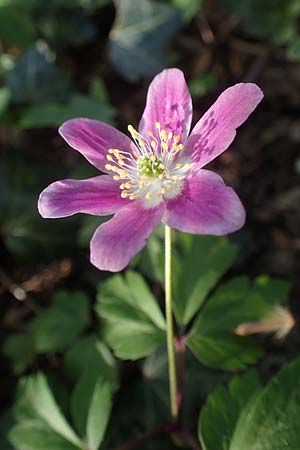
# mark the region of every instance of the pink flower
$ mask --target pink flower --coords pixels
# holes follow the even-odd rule
[[[144,247],[149,236],[160,221],[180,231],[197,234],[225,235],[241,228],[245,221],[245,211],[238,197],[232,188],[226,186],[218,174],[202,168],[227,149],[236,135],[236,130],[248,117],[262,99],[262,91],[253,83],[241,83],[226,89],[195,126],[189,136],[192,114],[192,101],[182,72],[177,69],[167,69],[156,76],[149,87],[145,109],[137,132],[130,124],[128,129],[132,139],[110,126],[94,120],[81,118],[67,121],[58,129],[61,135],[71,147],[83,154],[88,161],[107,174],[84,180],[64,180],[53,183],[41,193],[38,206],[40,214],[46,218],[58,218],[80,213],[95,215],[115,215],[112,219],[98,227],[91,241],[91,262],[101,270],[119,271],[126,267],[132,257]]]

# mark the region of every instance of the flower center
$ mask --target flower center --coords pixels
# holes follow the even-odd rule
[[[109,149],[106,157],[109,162],[105,167],[114,173],[113,179],[120,182],[121,197],[133,200],[138,199],[142,200],[145,207],[153,207],[160,203],[163,198],[168,199],[173,198],[179,195],[182,189],[185,177],[190,167],[189,160],[181,156],[180,152],[183,148],[180,136],[173,136],[172,132],[168,133],[162,129],[158,121],[155,126],[158,132],[159,139],[155,138],[152,132],[148,131],[148,139],[142,136],[131,125],[127,126],[137,149],[131,153],[116,149]]]
[[[157,157],[156,155],[152,154],[153,155],[149,156],[148,155],[138,159],[137,163],[140,173],[142,177],[147,177],[154,178],[162,174],[163,174],[165,167],[162,163]]]

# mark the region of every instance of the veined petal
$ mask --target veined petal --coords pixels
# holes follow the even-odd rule
[[[234,139],[236,133],[236,129],[246,120],[263,98],[263,94],[259,87],[252,83],[240,83],[229,88],[224,91],[213,105],[198,122],[192,131],[185,148],[185,155],[192,157],[193,161],[199,163],[202,167],[214,159],[220,154],[227,149]]]
[[[183,73],[178,69],[166,69],[156,76],[151,83],[148,90],[146,105],[144,112],[139,125],[139,132],[145,137],[150,130],[159,142],[159,137],[155,122],[161,123],[161,129],[165,129],[167,133],[171,131],[174,136],[181,135],[181,142],[185,142],[190,130],[192,115],[192,102],[190,94],[187,87]]]
[[[109,173],[110,171],[105,168],[105,167],[108,162],[106,158],[109,149],[114,148],[131,153],[135,148],[129,137],[119,131],[111,126],[96,120],[81,118],[77,119],[73,119],[63,123],[59,129],[59,132],[66,142],[73,148],[81,153],[89,162],[102,171]]]
[[[119,186],[109,175],[103,175],[84,180],[74,180],[70,179],[58,181],[51,184],[43,190],[39,197],[38,206],[39,211],[42,217],[47,218],[56,218],[69,216],[78,213],[85,213],[93,215],[106,215],[113,214],[121,208],[127,205],[131,201],[121,198]]]
[[[161,220],[165,209],[164,202],[155,208],[147,209],[143,209],[139,203],[135,201],[132,204],[123,208],[110,220],[99,227],[96,231],[91,241],[91,261],[98,269],[116,272],[125,268],[128,264],[131,258],[141,250],[145,245],[148,237]]]
[[[167,202],[167,209],[163,218],[163,222],[172,227],[181,231],[196,234],[224,235],[236,231],[244,225],[245,219],[245,211],[237,195],[233,189],[226,186],[220,176],[211,171],[200,169],[197,175],[193,174],[185,180],[185,185],[180,196]]]

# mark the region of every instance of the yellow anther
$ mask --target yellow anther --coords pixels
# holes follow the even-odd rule
[[[161,194],[165,194],[165,188],[162,188],[161,190]]]
[[[152,154],[150,157],[150,160],[154,162],[155,162],[157,158],[156,157],[156,156]]]
[[[162,180],[163,179],[163,175],[161,174],[157,177]]]
[[[114,172],[120,173],[119,172],[120,169],[118,167],[114,166],[110,166],[110,170],[112,170]]]
[[[145,182],[144,181],[140,181],[139,183],[139,187],[142,188],[145,186]]]
[[[145,144],[146,143],[142,140],[139,140],[139,144],[140,146],[144,146]]]
[[[168,134],[168,140],[171,140],[173,136],[173,132],[171,130]]]
[[[160,129],[161,127],[161,126],[160,122],[156,122],[156,124],[155,124],[157,129]]]
[[[113,157],[111,155],[107,154],[106,157],[107,160],[112,161],[113,161]]]
[[[110,149],[109,148],[108,153],[115,153],[115,149]]]
[[[128,189],[132,187],[132,186],[130,182],[126,182],[125,184],[125,188]]]
[[[160,169],[165,169],[165,165],[162,163],[160,163],[159,166]]]
[[[128,172],[127,171],[123,169],[119,169],[119,174],[122,178],[126,178],[128,176]]]
[[[165,174],[165,178],[168,179],[170,178],[170,174],[168,172]]]
[[[110,164],[106,164],[105,167],[107,170],[112,170],[112,167],[114,167]]]
[[[125,183],[121,183],[119,187],[121,187],[119,188],[123,190],[125,187]]]
[[[147,192],[145,198],[148,200],[150,200],[152,196],[152,193],[151,192]]]
[[[115,175],[114,174],[113,179],[118,181],[119,179],[120,181],[120,176],[119,175]]]
[[[165,142],[167,139],[167,135],[165,130],[161,130],[161,137]]]
[[[131,125],[129,123],[128,128],[128,130],[131,135],[134,139],[138,137],[139,135],[139,134],[135,128]]]
[[[153,139],[151,142],[151,146],[154,150],[155,149],[157,148],[157,144]]]
[[[122,160],[125,159],[125,156],[121,154],[116,154],[116,156],[118,160]]]
[[[129,199],[132,200],[136,199],[135,198],[135,196],[136,195],[133,194],[129,195]]]
[[[189,163],[187,163],[183,166],[186,168],[190,168],[191,166],[191,164]]]
[[[153,135],[152,131],[148,130],[150,131],[147,131],[148,136],[152,137]]]
[[[124,189],[121,193],[121,197],[123,198],[127,198],[128,196],[128,192],[125,190]]]
[[[163,149],[163,150],[167,151],[169,147],[167,143],[166,142],[162,142],[161,145]]]
[[[178,163],[176,164],[176,168],[181,168],[183,165],[184,164]]]
[[[167,190],[170,191],[171,191],[173,187],[171,187],[173,186],[169,184],[168,186],[167,184]]]
[[[158,191],[157,193],[157,197],[160,197],[162,195],[161,191]]]
[[[176,151],[179,151],[183,149],[183,145],[181,144],[180,144],[176,147]]]
[[[137,159],[139,157],[139,153],[136,151],[134,151],[133,154]]]
[[[174,180],[178,180],[178,176],[176,175],[174,176],[172,176],[173,181]]]
[[[174,143],[178,144],[180,142],[181,138],[180,134],[179,136],[178,134],[174,139]]]
[[[120,166],[121,164],[121,166],[125,164],[125,162],[123,160],[119,159],[118,162]]]

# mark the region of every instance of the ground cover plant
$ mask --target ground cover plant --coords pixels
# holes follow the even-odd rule
[[[300,374],[299,349],[299,117],[299,40],[297,24],[300,9],[297,1],[151,0],[60,0],[42,1],[2,0],[0,4],[0,121],[1,165],[0,266],[1,324],[1,384],[0,441],[2,450],[69,450],[181,448],[204,450],[299,450]]]

